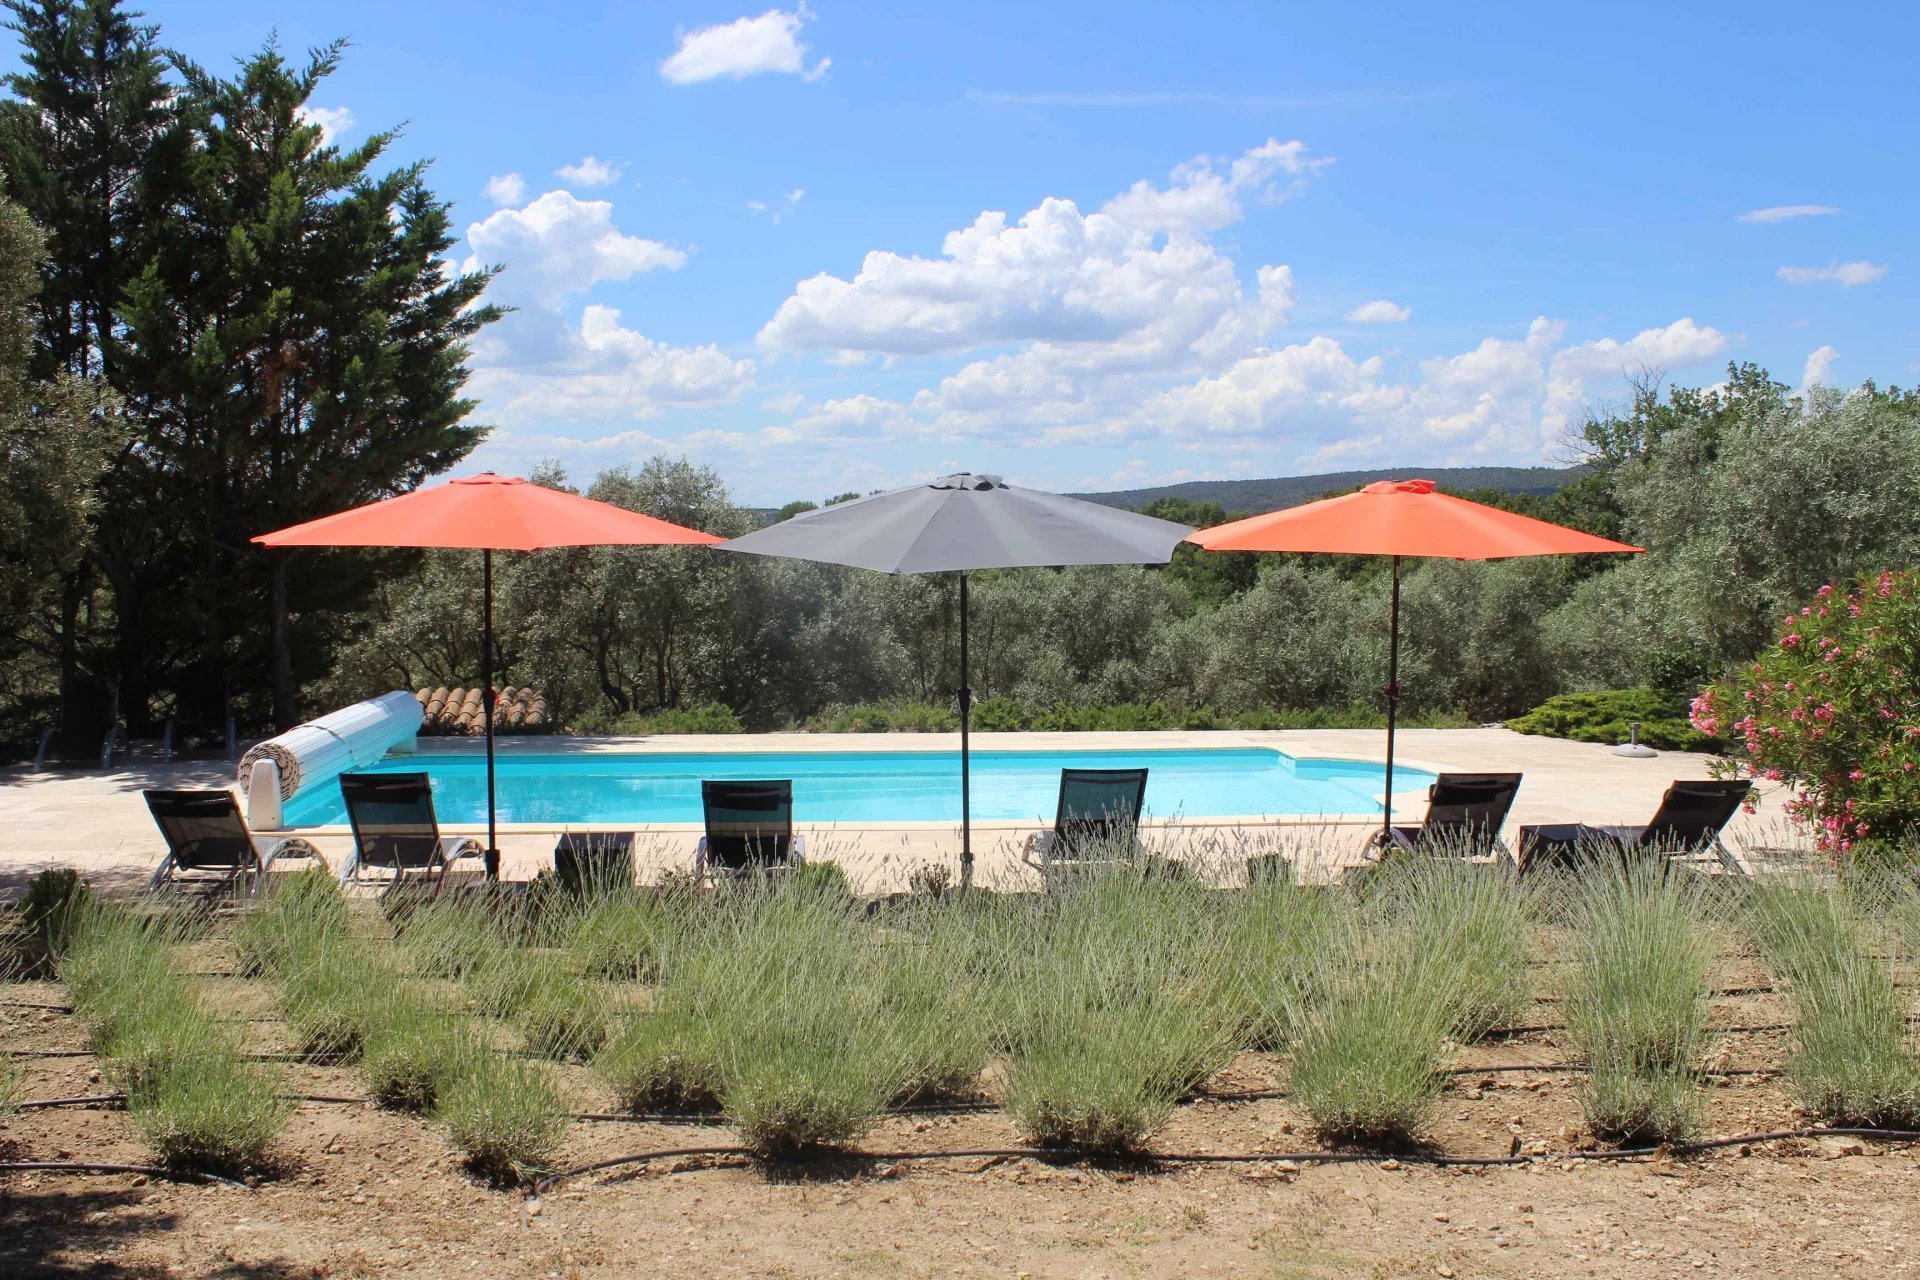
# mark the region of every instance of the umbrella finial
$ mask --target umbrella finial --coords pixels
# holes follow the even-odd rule
[[[928,486],[935,489],[983,491],[1007,487],[1000,476],[991,474],[955,473],[937,479]]]

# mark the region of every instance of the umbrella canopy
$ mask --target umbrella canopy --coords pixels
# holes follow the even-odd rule
[[[1176,544],[1192,531],[1189,527],[1088,501],[1007,485],[995,475],[958,474],[809,511],[726,543],[725,550],[842,564],[893,574],[1098,564],[1167,563]]]
[[[524,480],[487,472],[412,492],[256,537],[252,541],[269,546],[366,546],[531,551],[564,546],[713,544],[722,541],[717,536]]]
[[[967,573],[974,570],[1078,565],[1167,563],[1190,527],[1091,502],[1013,486],[992,475],[961,473],[807,512],[720,545],[722,550],[846,565],[894,574],[955,572],[959,575],[961,680],[957,695],[961,722],[962,880],[970,883],[973,861],[970,843],[970,710]]]
[[[1210,551],[1274,551],[1477,560],[1560,554],[1639,552],[1639,548],[1438,492],[1430,479],[1375,482],[1355,492],[1221,525],[1195,533],[1188,540]]]
[[[1210,551],[1256,551],[1386,556],[1392,559],[1387,741],[1382,841],[1391,842],[1393,760],[1398,698],[1400,559],[1407,557],[1483,560],[1544,555],[1640,552],[1640,548],[1437,492],[1433,480],[1414,479],[1371,483],[1356,492],[1237,521],[1195,533],[1188,540]]]
[[[498,875],[499,859],[496,841],[492,613],[492,553],[496,550],[532,551],[555,547],[605,545],[711,545],[722,541],[717,536],[558,490],[489,472],[436,485],[259,536],[252,541],[271,547],[420,547],[481,550],[483,554],[483,675],[488,804],[487,872]]]

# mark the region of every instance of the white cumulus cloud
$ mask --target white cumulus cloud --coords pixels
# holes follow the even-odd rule
[[[1871,283],[1883,278],[1889,271],[1888,265],[1862,261],[1841,262],[1836,260],[1824,267],[1808,267],[1782,266],[1778,272],[1778,277],[1789,283],[1802,286],[1823,283],[1835,283],[1845,288]]]
[[[612,185],[620,178],[620,168],[600,160],[589,154],[576,164],[563,166],[555,171],[555,176],[571,186],[585,186],[592,187]]]
[[[1348,322],[1369,324],[1405,322],[1411,315],[1411,308],[1386,299],[1377,299],[1362,304],[1347,312],[1345,318]]]
[[[1740,222],[1765,224],[1810,217],[1838,215],[1840,211],[1835,205],[1797,204],[1766,207],[1748,211],[1739,216]]]
[[[1831,345],[1823,345],[1809,354],[1804,367],[1801,383],[1802,388],[1831,385],[1832,366],[1839,357],[1837,350]]]
[[[493,327],[476,351],[470,391],[483,401],[488,416],[507,425],[545,421],[614,422],[650,419],[669,408],[710,405],[729,401],[754,383],[754,361],[734,358],[712,345],[686,347],[660,342],[622,324],[619,310],[600,304],[588,304],[577,326],[567,324],[556,312],[514,314]]]
[[[625,280],[637,274],[658,269],[676,269],[685,263],[685,253],[657,241],[622,234],[612,223],[613,204],[602,200],[581,200],[567,191],[549,191],[520,209],[501,209],[466,229],[471,252],[462,269],[469,272],[494,263],[507,267],[489,288],[490,299],[513,305],[553,307],[568,295],[582,293],[599,282]]]
[[[323,145],[332,145],[355,124],[355,119],[351,109],[344,107],[318,107],[304,104],[295,112],[300,120],[320,128]]]
[[[517,205],[525,200],[527,193],[527,185],[523,177],[516,171],[490,177],[485,188],[486,196],[497,205],[503,207]]]
[[[792,13],[774,8],[756,17],[742,17],[730,23],[710,25],[679,33],[678,48],[659,65],[660,76],[671,83],[683,85],[723,78],[739,79],[762,73],[797,75],[808,81],[818,80],[827,71],[831,60],[823,56],[809,68],[807,64],[808,46],[800,41],[801,27],[814,16],[803,2]]]
[[[1207,235],[1241,216],[1243,201],[1279,192],[1283,182],[1311,174],[1323,162],[1306,160],[1301,144],[1270,141],[1231,161],[1199,160],[1177,168],[1167,188],[1139,183],[1095,213],[1085,213],[1073,200],[1049,197],[1014,221],[1001,211],[982,212],[971,225],[947,234],[939,257],[909,256],[883,250],[870,251],[851,279],[824,273],[800,282],[758,336],[769,350],[911,355],[960,352],[1001,343],[1047,343],[1065,363],[1106,366],[1176,365],[1204,352],[1217,355],[1245,346],[1286,317],[1292,302],[1292,274],[1282,265],[1256,271],[1257,293],[1248,299],[1234,263]]]

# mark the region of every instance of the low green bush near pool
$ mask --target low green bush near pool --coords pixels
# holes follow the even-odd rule
[[[1506,722],[1506,727],[1520,733],[1564,738],[1576,741],[1611,744],[1628,742],[1632,722],[1640,723],[1639,741],[1659,750],[1714,751],[1722,747],[1720,740],[1698,732],[1689,722],[1685,697],[1645,688],[1555,696],[1532,711]]]

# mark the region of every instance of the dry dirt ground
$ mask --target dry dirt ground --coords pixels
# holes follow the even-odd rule
[[[1882,1276],[1916,1269],[1908,1228],[1920,1209],[1920,1165],[1914,1149],[1830,1138],[1770,1143],[1698,1157],[1611,1162],[1540,1159],[1519,1167],[1451,1169],[1376,1157],[1348,1165],[1305,1165],[1278,1157],[1314,1147],[1301,1114],[1280,1097],[1246,1101],[1198,1100],[1181,1107],[1156,1144],[1165,1153],[1272,1153],[1264,1162],[1103,1167],[984,1156],[922,1161],[877,1156],[770,1171],[733,1157],[686,1157],[569,1180],[535,1199],[478,1185],[464,1173],[434,1123],[350,1104],[303,1103],[279,1144],[280,1171],[251,1188],[181,1185],[126,1175],[0,1174],[0,1277],[609,1277],[635,1275],[755,1277],[1180,1277]],[[1432,1131],[1436,1150],[1484,1155],[1591,1147],[1582,1130],[1568,1049],[1546,1030],[1464,1050]],[[62,1005],[59,986],[25,981],[0,988],[0,1047],[21,1055],[27,1099],[102,1092],[94,1059],[41,1053],[85,1049],[82,1029]],[[1725,1136],[1800,1125],[1775,1075],[1781,1035],[1758,1030],[1722,1036],[1712,1065],[1736,1070],[1708,1088],[1704,1132]],[[146,1160],[127,1115],[107,1108],[29,1110],[0,1121],[0,1159]],[[872,1153],[978,1150],[1019,1145],[1006,1116],[990,1111],[891,1117],[862,1144]],[[728,1131],[714,1126],[577,1120],[560,1158],[571,1165],[649,1150],[729,1145]],[[296,1064],[284,1068],[288,1093],[354,1095],[352,1070]],[[1716,1001],[1714,1023],[1739,1027],[1782,1021],[1779,998],[1764,993]],[[1219,1094],[1273,1089],[1275,1062],[1247,1054],[1213,1084]],[[584,1068],[554,1068],[583,1113],[612,1105]],[[256,1047],[273,1049],[274,1024],[260,1021]]]

